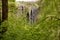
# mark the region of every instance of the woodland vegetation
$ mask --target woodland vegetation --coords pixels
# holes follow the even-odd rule
[[[60,0],[39,0],[36,2],[35,3],[31,2],[29,3],[30,2],[25,3],[27,2],[23,2],[23,6],[24,5],[27,6],[24,13],[22,12],[21,16],[19,13],[22,11],[18,10],[19,8],[15,5],[17,5],[17,2],[14,0],[2,0],[4,1],[1,0],[0,3],[0,40],[60,40]],[[36,13],[38,11],[38,13],[36,17],[34,18],[36,18],[36,22],[32,23],[29,23],[29,17],[27,13],[29,13],[29,6],[33,6],[32,5],[38,8],[38,9],[39,10],[35,11]],[[18,4],[22,4],[21,2]]]

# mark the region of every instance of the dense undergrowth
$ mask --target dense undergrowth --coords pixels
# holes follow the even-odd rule
[[[27,21],[26,15],[19,15],[21,16],[17,18],[17,17],[14,13],[13,11],[14,9],[11,11],[10,10],[8,17],[9,15],[8,20],[4,21],[2,24],[1,26],[0,24],[1,27],[0,32],[2,29],[2,27],[7,27],[7,31],[2,35],[0,33],[0,36],[2,36],[2,39],[0,40],[59,40],[59,36],[60,24],[60,19],[59,21],[60,16],[58,15],[60,15],[57,11],[56,9],[55,2],[51,0],[50,2],[52,3],[47,2],[49,3],[46,2],[48,1],[45,1],[45,3],[42,8],[42,9],[39,13],[38,17],[37,18],[37,22],[33,24],[29,24],[28,19]],[[14,8],[13,6],[12,8]],[[57,2],[56,1],[56,3],[57,3]],[[9,7],[10,7],[10,6],[9,5]]]

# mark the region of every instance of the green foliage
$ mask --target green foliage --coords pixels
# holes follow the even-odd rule
[[[7,0],[10,2],[15,2],[15,0]]]
[[[9,8],[12,8],[11,11],[12,9],[12,11],[9,12],[9,16],[7,21],[6,19],[6,21],[1,24],[3,25],[0,25],[1,26],[0,31],[2,31],[2,27],[7,27],[8,28],[6,33],[3,34],[2,36],[3,36],[2,40],[59,40],[58,35],[59,37],[58,33],[60,29],[60,20],[57,19],[60,18],[60,16],[57,15],[59,15],[57,11],[56,10],[55,4],[54,3],[56,2],[52,2],[52,0],[51,1],[47,3],[48,0],[43,3],[45,3],[42,8],[41,12],[38,13],[40,13],[38,17],[37,22],[33,24],[29,24],[27,21],[26,15],[25,14],[21,15],[19,16],[21,17],[17,17],[14,13],[13,15],[14,12],[12,12],[13,10],[13,8],[13,7],[9,6]],[[53,3],[53,7],[52,5]],[[50,2],[51,2],[51,3],[50,4]],[[12,4],[12,6],[13,6],[13,5]],[[15,9],[16,8],[14,8],[14,9]],[[1,35],[0,34],[0,36],[1,36]]]

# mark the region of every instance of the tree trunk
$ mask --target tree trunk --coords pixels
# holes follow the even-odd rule
[[[5,19],[6,21],[8,17],[8,0],[2,0],[2,23]]]
[[[2,14],[1,16],[2,10],[2,1],[0,0],[0,25],[1,23],[1,18]]]

